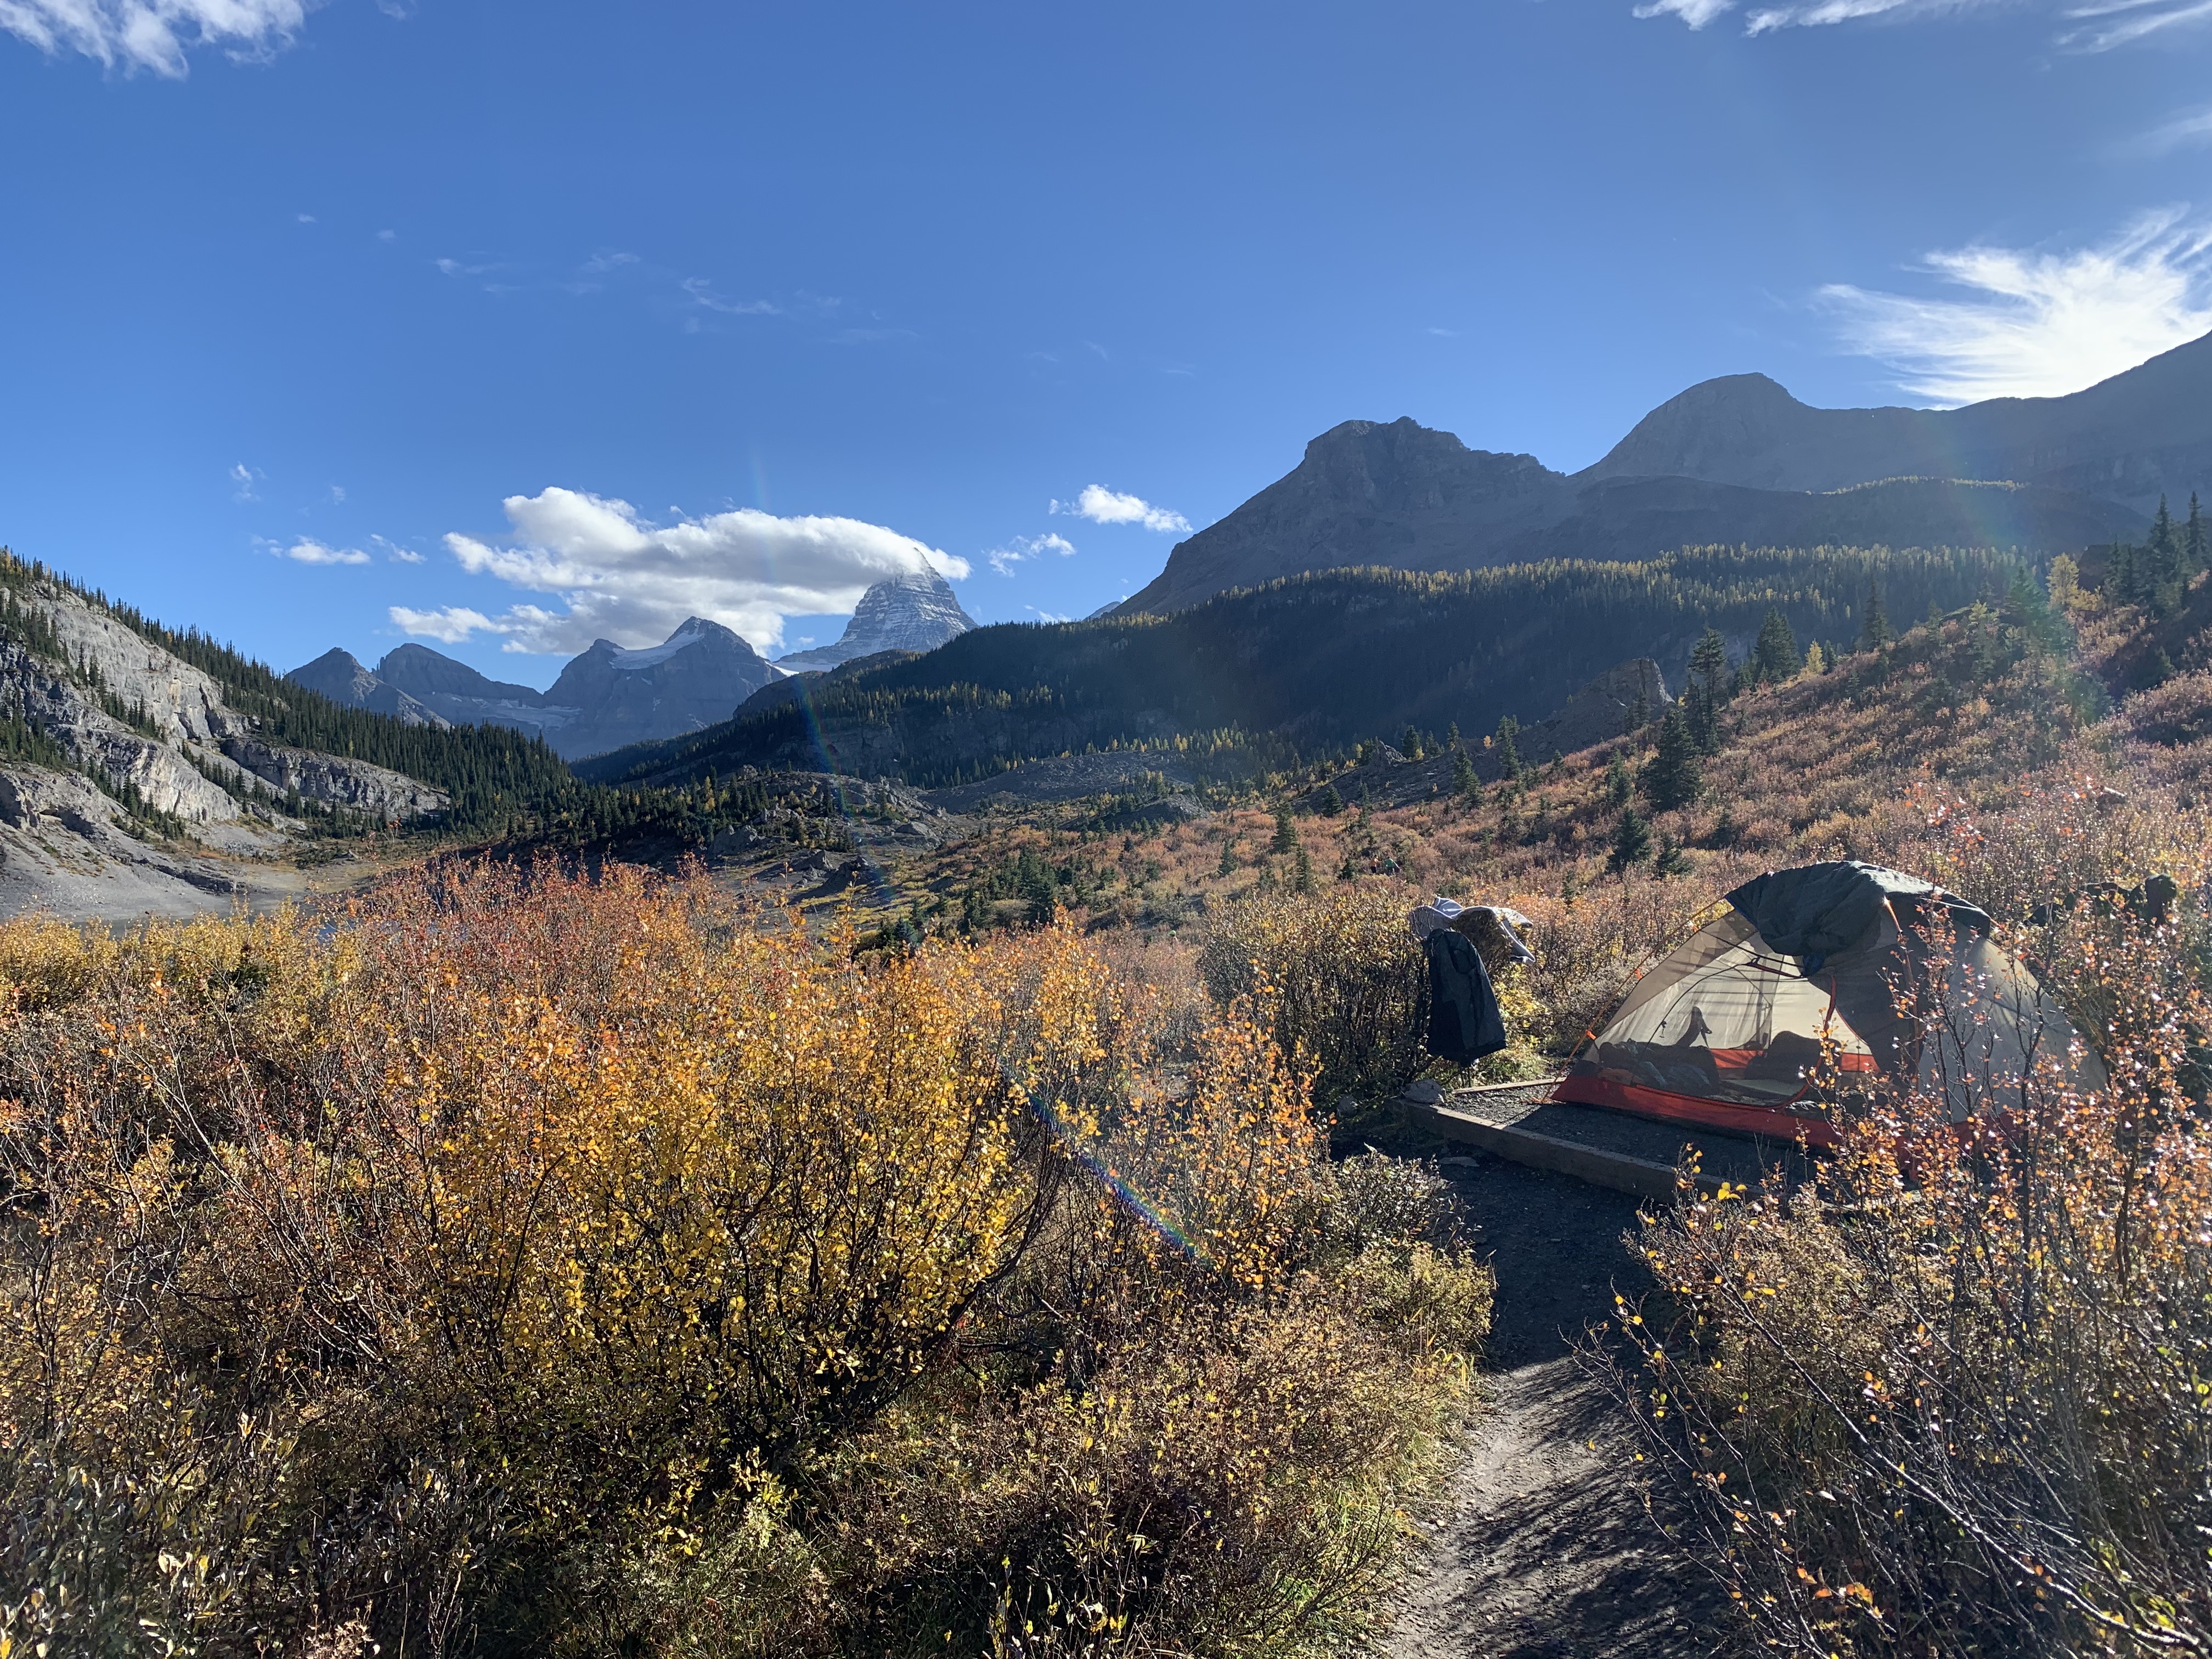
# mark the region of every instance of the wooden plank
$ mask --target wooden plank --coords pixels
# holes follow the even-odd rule
[[[1405,1109],[1409,1125],[1425,1128],[1446,1139],[1473,1145],[1512,1162],[1565,1175],[1601,1187],[1670,1202],[1678,1196],[1676,1171],[1668,1165],[1513,1127],[1499,1125],[1449,1108],[1407,1103]],[[1701,1174],[1694,1178],[1698,1190],[1709,1195],[1719,1190],[1721,1177]]]

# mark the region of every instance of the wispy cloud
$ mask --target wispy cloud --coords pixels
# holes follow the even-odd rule
[[[1133,524],[1157,532],[1188,534],[1193,527],[1182,514],[1152,504],[1134,495],[1116,493],[1096,483],[1085,486],[1073,503],[1052,500],[1048,509],[1052,514],[1074,516],[1107,526]]]
[[[0,27],[52,56],[71,51],[130,75],[143,70],[167,78],[184,78],[189,72],[187,52],[195,48],[219,47],[235,61],[263,61],[292,41],[316,0],[0,0]]]
[[[2168,28],[2212,19],[2212,0],[2096,0],[2069,9],[2063,15],[2069,20],[2085,22],[2087,27],[2060,33],[2058,44],[2088,52],[2102,52],[2130,43]]]
[[[308,566],[349,566],[365,565],[371,562],[369,554],[362,550],[331,548],[313,538],[302,537],[288,546],[281,543],[264,543],[264,547],[274,555]]]
[[[2062,25],[2055,37],[2057,46],[2081,52],[2103,52],[2176,26],[2212,19],[2212,0],[2085,0],[2056,12]],[[1783,0],[1782,3],[1757,5],[1744,13],[1744,33],[1754,37],[1784,29],[1832,26],[1881,16],[1901,21],[2008,6],[2017,0]],[[1637,18],[1674,17],[1698,31],[1737,9],[1737,0],[1646,0],[1632,9]]]
[[[1073,619],[1071,616],[1050,612],[1032,605],[1025,605],[1024,609],[1036,616],[1042,623],[1051,624],[1065,623]]]
[[[1632,15],[1640,20],[1668,15],[1679,17],[1692,30],[1701,29],[1734,8],[1735,0],[1650,0],[1650,3],[1635,6]]]
[[[764,300],[740,300],[726,298],[713,293],[713,283],[708,277],[684,278],[679,285],[695,305],[718,313],[737,315],[781,315],[782,308],[773,302]]]
[[[264,476],[242,463],[233,465],[228,475],[234,486],[233,500],[240,503],[250,503],[260,499],[254,489],[255,483]]]
[[[1057,533],[1048,532],[1037,537],[1012,538],[1006,544],[990,550],[985,556],[994,571],[1003,577],[1012,577],[1014,574],[1013,566],[1048,552],[1066,556],[1076,554],[1076,547]]]
[[[501,636],[508,651],[569,653],[600,637],[632,646],[656,644],[692,615],[721,622],[764,651],[779,647],[785,616],[851,612],[869,585],[885,577],[928,566],[955,580],[970,574],[968,562],[883,526],[841,517],[781,517],[744,508],[656,526],[627,501],[551,487],[535,496],[511,496],[502,502],[513,534],[496,542],[451,533],[445,544],[464,570],[558,600],[565,611],[521,602],[495,618],[464,607],[423,612],[395,606],[392,617],[401,628],[451,642],[477,631]]]
[[[1959,404],[1997,396],[2047,396],[2078,390],[2212,330],[2212,224],[2188,222],[2178,210],[2142,216],[2104,245],[2057,252],[1978,246],[1928,255],[1923,270],[1976,296],[1965,299],[1920,298],[1832,283],[1818,297],[1838,316],[1848,349],[1891,366],[1905,391],[1939,404]]]
[[[371,538],[383,551],[387,561],[393,562],[416,565],[425,562],[425,556],[419,551],[397,544],[380,535],[372,535]]]
[[[2212,143],[2212,106],[2200,110],[2177,116],[2126,143],[2124,149],[2136,154],[2163,155],[2192,144]]]

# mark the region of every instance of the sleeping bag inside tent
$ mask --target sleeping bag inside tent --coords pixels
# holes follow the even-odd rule
[[[1814,1092],[1825,1052],[1832,1088],[1847,1093],[1853,1081],[1919,1088],[1946,1098],[1954,1121],[2018,1102],[2029,1078],[2092,1089],[2104,1084],[2102,1064],[2033,975],[1991,942],[1987,914],[1926,882],[1863,862],[1829,862],[1766,873],[1728,894],[1725,911],[1642,974],[1611,1020],[1577,1054],[1552,1097],[1709,1127],[1832,1145],[1837,1133]]]

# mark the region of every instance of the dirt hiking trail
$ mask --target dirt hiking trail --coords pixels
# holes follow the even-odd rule
[[[1632,1296],[1648,1281],[1621,1240],[1635,1225],[1637,1199],[1485,1157],[1445,1164],[1498,1278],[1493,1331],[1482,1370],[1484,1402],[1422,1561],[1401,1594],[1394,1624],[1380,1649],[1390,1659],[1684,1659],[1713,1651],[1710,1581],[1679,1556],[1647,1516],[1632,1481],[1633,1428],[1572,1349],[1583,1331],[1610,1316],[1615,1285]]]

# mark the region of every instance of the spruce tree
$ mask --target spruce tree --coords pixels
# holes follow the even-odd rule
[[[2212,548],[2207,548],[2207,532],[2197,493],[2192,491],[2183,543],[2183,577],[2185,584],[2212,564]]]
[[[1424,752],[1420,734],[1415,727],[1410,724],[1404,729],[1401,746],[1401,750],[1408,760],[1422,759]]]
[[[1879,651],[1893,642],[1895,636],[1880,594],[1878,585],[1870,582],[1860,642],[1862,649]]]
[[[1479,792],[1479,779],[1465,750],[1455,747],[1453,787],[1455,795],[1471,796]]]
[[[2142,592],[2142,600],[2154,613],[2163,615],[2178,607],[2184,580],[2181,568],[2182,548],[2175,532],[2166,497],[2161,495],[2149,538],[2141,556],[2136,584]]]
[[[1297,849],[1299,842],[1287,803],[1277,806],[1274,830],[1270,851],[1275,854],[1292,853]]]
[[[1629,804],[1633,796],[1634,784],[1633,779],[1621,755],[1617,752],[1611,758],[1607,768],[1604,797],[1605,803],[1608,809],[1617,810]]]
[[[1518,783],[1522,768],[1516,740],[1519,728],[1518,721],[1509,714],[1501,720],[1496,735],[1496,745],[1499,757],[1503,775],[1508,783]]]
[[[1609,858],[1609,867],[1617,872],[1640,862],[1650,854],[1652,841],[1649,823],[1631,804],[1620,815]]]
[[[1719,744],[1718,710],[1726,696],[1729,680],[1725,641],[1717,629],[1709,626],[1691,653],[1684,700],[1692,731],[1701,753],[1717,753]]]
[[[1341,794],[1334,782],[1331,781],[1325,789],[1320,799],[1320,810],[1324,815],[1334,817],[1341,813],[1345,804]]]
[[[1696,800],[1704,786],[1698,763],[1698,749],[1684,711],[1679,702],[1669,707],[1662,726],[1656,754],[1644,769],[1641,782],[1656,811],[1669,811]]]
[[[1802,659],[1791,629],[1779,610],[1770,608],[1764,620],[1753,653],[1757,681],[1778,684],[1794,678],[1801,667]]]

